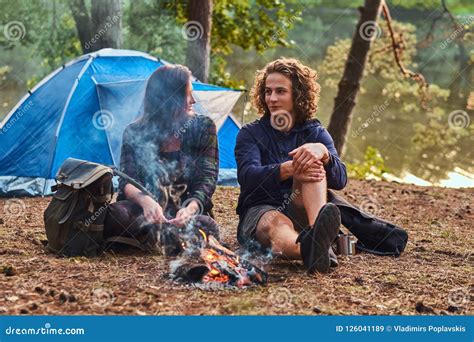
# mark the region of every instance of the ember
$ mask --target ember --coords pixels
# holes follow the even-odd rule
[[[178,237],[182,251],[180,258],[171,263],[171,273],[175,279],[180,279],[185,281],[218,284],[234,286],[241,288],[246,286],[262,284],[266,284],[267,280],[267,274],[262,270],[245,260],[241,260],[237,254],[220,244],[212,235],[208,235],[203,229],[199,229],[199,243],[190,243],[184,239],[184,234]]]

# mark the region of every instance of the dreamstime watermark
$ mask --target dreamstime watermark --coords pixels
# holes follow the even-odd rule
[[[10,326],[5,329],[5,334],[8,335],[85,335],[85,328],[52,328],[51,323],[45,323],[44,327],[36,328],[17,328]]]
[[[29,100],[24,104],[22,105],[18,111],[16,111],[15,115],[9,119],[5,125],[0,130],[0,135],[4,134],[5,133],[27,112],[33,107],[33,101]]]
[[[21,216],[25,213],[26,209],[26,205],[24,201],[20,199],[16,198],[12,198],[5,201],[4,206],[4,214],[6,218],[20,217]]]
[[[4,28],[3,32],[6,39],[13,42],[16,42],[24,38],[26,34],[26,30],[24,25],[22,22],[18,21],[9,21],[4,27]]]
[[[467,287],[459,287],[461,288],[456,288],[449,291],[448,298],[448,303],[451,305],[456,306],[460,306],[471,303],[471,293],[473,292],[474,288],[474,287],[469,288]]]
[[[202,38],[204,31],[203,26],[197,21],[188,21],[182,26],[181,33],[183,37],[186,41],[194,41]]]
[[[96,112],[95,112],[92,119],[94,127],[99,130],[105,130],[111,128],[114,124],[115,121],[113,113],[110,111],[102,109]]]
[[[298,17],[299,16],[293,15],[287,19],[283,21],[282,26],[282,28],[279,28],[270,38],[266,40],[263,46],[263,49],[268,49],[271,42],[274,42],[278,40],[285,32],[290,26]]]
[[[359,28],[359,34],[362,39],[368,41],[372,41],[380,37],[382,33],[382,29],[376,21],[367,21],[363,23],[362,23],[360,27]]]
[[[357,128],[352,134],[352,138],[356,138],[359,135],[367,128],[368,128],[371,123],[382,113],[383,113],[390,103],[386,100],[382,105],[374,106],[371,115],[359,126]]]
[[[378,213],[380,209],[380,205],[378,201],[374,197],[370,196],[367,196],[369,197],[365,199],[361,202],[360,207],[360,209],[370,216],[372,217],[377,216]]]
[[[460,110],[453,110],[448,116],[448,123],[451,128],[456,129],[461,129],[468,128],[470,125],[470,119],[469,115],[466,111]]]
[[[117,15],[112,16],[114,17],[108,16],[106,17],[106,21],[105,23],[97,32],[91,39],[84,44],[84,48],[88,50],[89,49],[93,46],[100,40],[102,36],[106,34],[106,32],[118,22],[119,22],[121,18],[121,14]]]
[[[470,15],[466,20],[461,23],[450,35],[450,36],[441,43],[440,46],[441,49],[444,49],[459,36],[462,32],[466,30],[466,29],[474,20],[474,15]]]
[[[181,135],[185,134],[187,130],[191,127],[192,123],[197,120],[198,116],[196,115],[194,115],[186,121],[178,130],[175,130],[173,135],[175,138],[179,138]]]
[[[115,298],[113,293],[111,290],[103,288],[95,288],[91,293],[92,300],[94,305],[96,306],[100,306],[102,307],[110,305],[114,302]]]
[[[278,287],[280,288],[275,288],[271,289],[268,297],[268,301],[271,306],[280,307],[278,308],[286,307],[290,306],[292,304],[293,296],[291,292],[288,288],[284,287]]]
[[[268,226],[272,220],[278,215],[276,214],[283,212],[295,199],[300,193],[299,189],[295,189],[290,195],[286,194],[284,196],[285,198],[281,205],[276,208],[276,209],[271,211],[269,216],[265,217],[265,222]]]
[[[272,127],[277,130],[282,131],[286,131],[290,129],[293,125],[293,118],[291,114],[287,111],[285,110],[279,110],[270,114],[270,122]]]
[[[107,202],[97,210],[89,217],[84,221],[85,226],[88,227],[94,223],[107,209],[109,205]]]

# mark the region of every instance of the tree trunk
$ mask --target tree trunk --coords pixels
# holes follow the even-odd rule
[[[356,97],[360,88],[360,83],[362,78],[366,60],[371,44],[371,40],[367,34],[367,28],[371,26],[369,22],[375,23],[379,16],[382,0],[365,0],[364,7],[359,8],[361,15],[354,34],[349,54],[345,66],[342,78],[339,83],[337,97],[336,95],[333,111],[328,128],[329,131],[334,140],[335,146],[339,154],[342,154],[347,133],[350,125],[352,112],[356,102]],[[377,31],[377,27],[373,26]],[[372,31],[375,35],[376,32]]]
[[[203,82],[207,82],[209,77],[210,61],[211,40],[212,18],[213,5],[212,0],[189,0],[189,8],[188,21],[183,28],[186,38],[188,41],[186,56],[186,64],[190,69],[196,78]]]
[[[70,8],[74,19],[76,24],[77,33],[80,40],[82,49],[84,54],[88,53],[93,51],[88,43],[91,38],[92,29],[91,20],[85,4],[84,0],[72,0],[70,3]]]
[[[83,53],[88,53],[99,50],[103,48],[121,48],[122,42],[122,8],[120,0],[92,0],[91,13],[89,14],[84,0],[72,0],[70,3],[71,12],[76,24],[76,27],[81,44]]]
[[[91,43],[93,51],[99,50],[103,48],[114,48],[119,49],[122,45],[122,8],[120,0],[92,0],[91,15],[93,31],[92,32]]]

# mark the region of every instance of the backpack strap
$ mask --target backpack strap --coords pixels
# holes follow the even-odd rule
[[[89,196],[92,202],[95,203],[101,203],[110,202],[112,199],[112,194],[109,193],[101,196],[93,196],[91,195]]]
[[[140,242],[133,238],[126,237],[120,236],[112,236],[114,237],[110,237],[105,240],[106,243],[112,242],[113,243],[114,242],[126,244],[136,247],[142,250],[144,250]]]

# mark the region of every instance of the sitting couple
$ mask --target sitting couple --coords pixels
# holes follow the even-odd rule
[[[330,267],[338,264],[331,245],[338,233],[341,220],[338,208],[327,201],[327,188],[342,189],[347,183],[346,168],[339,158],[330,135],[314,117],[317,109],[319,90],[315,71],[294,59],[280,58],[266,65],[264,69],[258,72],[252,94],[253,104],[262,117],[242,128],[238,135],[235,152],[238,169],[238,179],[241,189],[237,210],[240,219],[237,234],[239,243],[247,247],[257,244],[262,249],[270,248],[273,254],[285,258],[302,260],[308,272],[328,272]],[[143,116],[126,128],[123,138],[121,161],[121,170],[142,184],[154,195],[155,200],[127,181],[121,181],[118,206],[126,207],[129,215],[121,220],[129,227],[140,215],[149,223],[181,227],[197,216],[212,223],[212,196],[216,187],[219,166],[216,127],[211,118],[193,113],[191,74],[187,67],[179,66],[161,66],[150,77],[146,90]],[[186,125],[187,130],[179,129]]]

